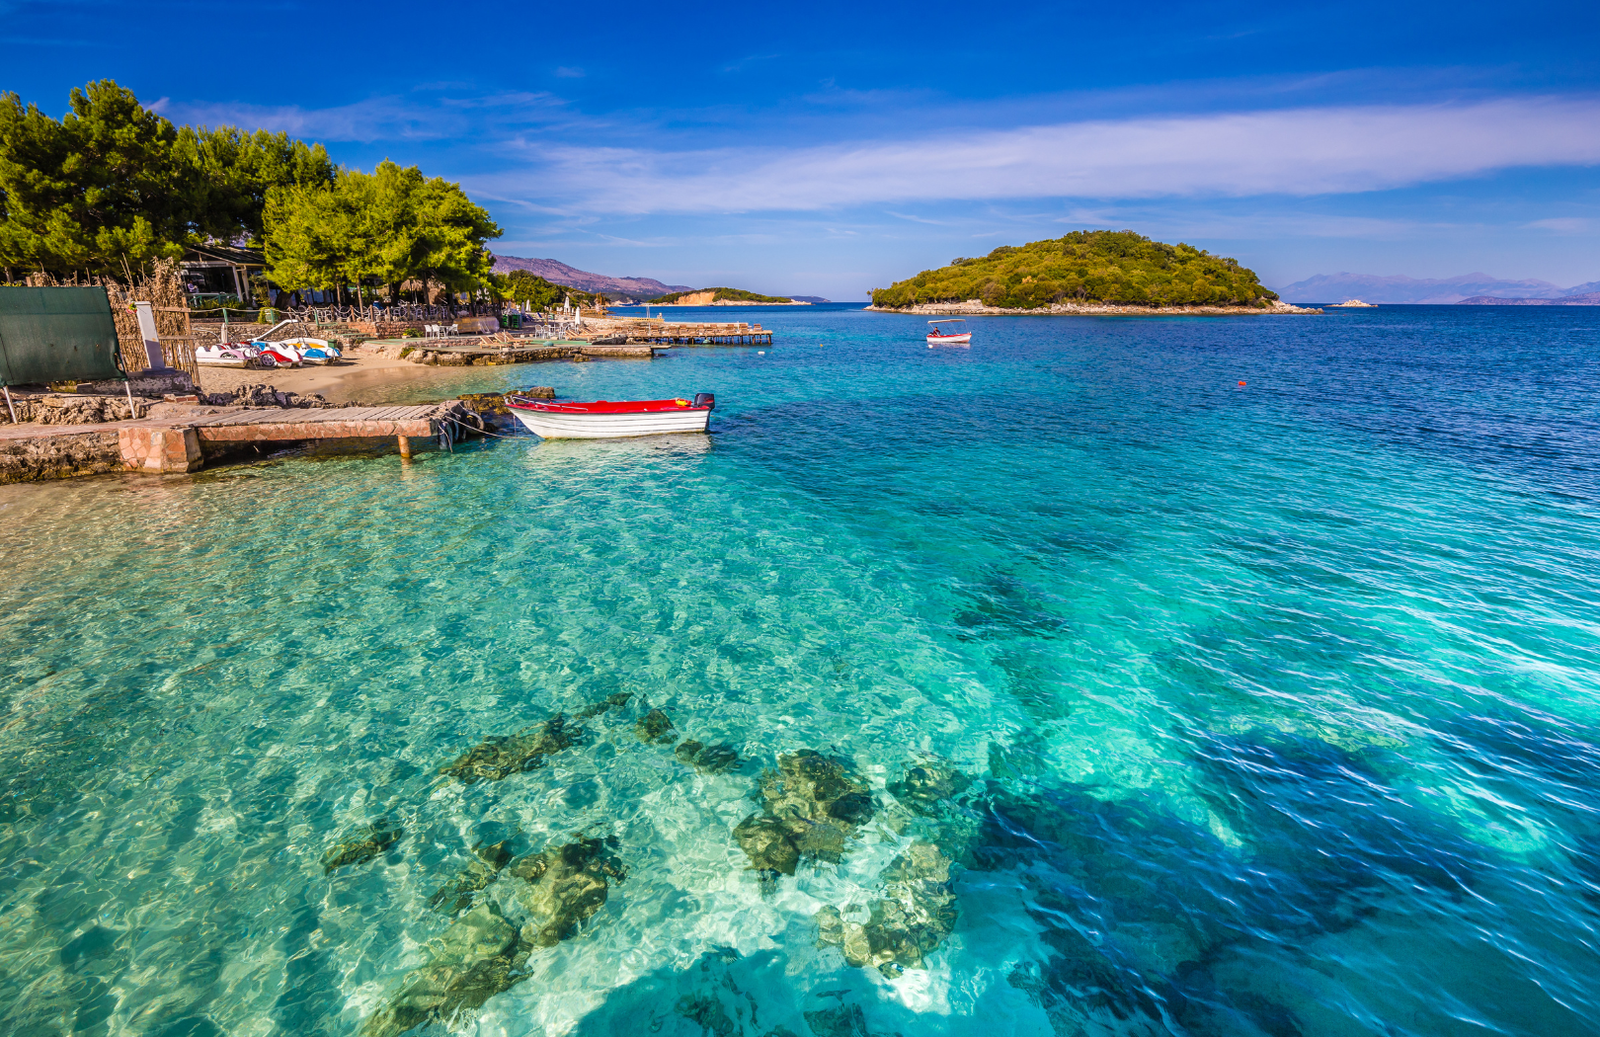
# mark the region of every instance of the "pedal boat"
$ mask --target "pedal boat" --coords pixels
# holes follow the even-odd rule
[[[330,363],[342,357],[341,351],[326,340],[308,337],[297,337],[282,340],[273,344],[293,348],[299,352],[304,363],[318,365]]]
[[[712,393],[699,393],[691,400],[683,398],[639,401],[554,402],[509,395],[505,398],[506,406],[524,427],[543,438],[589,439],[626,437],[707,431],[710,414],[716,404]]]
[[[244,368],[252,365],[255,356],[232,344],[220,344],[211,346],[203,346],[195,349],[194,356],[197,365],[207,366]]]

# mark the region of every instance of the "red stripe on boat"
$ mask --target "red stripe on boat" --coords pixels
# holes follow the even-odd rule
[[[695,408],[690,401],[678,399],[639,401],[604,401],[556,403],[529,400],[520,398],[507,398],[507,407],[543,412],[571,414],[605,414],[644,413],[670,411],[703,410],[710,409],[705,407]]]

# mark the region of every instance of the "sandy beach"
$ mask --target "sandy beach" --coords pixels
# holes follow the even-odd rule
[[[335,364],[294,368],[259,369],[204,367],[200,369],[200,388],[206,392],[222,392],[253,384],[269,384],[280,390],[306,394],[343,395],[357,384],[367,386],[407,381],[411,376],[427,374],[430,369],[402,360],[349,351]]]

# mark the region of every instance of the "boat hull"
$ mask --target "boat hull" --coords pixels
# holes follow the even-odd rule
[[[624,413],[599,413],[577,414],[510,408],[523,427],[544,438],[579,439],[598,439],[682,433],[705,432],[708,427],[710,408]]]
[[[961,346],[970,345],[971,333],[956,335],[930,335],[926,336],[928,346],[943,345],[957,345]]]
[[[248,367],[249,361],[244,358],[216,358],[196,356],[195,361],[198,366],[208,366],[242,368]]]

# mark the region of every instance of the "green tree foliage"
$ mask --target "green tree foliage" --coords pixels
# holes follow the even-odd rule
[[[287,290],[328,288],[373,279],[389,284],[391,298],[398,298],[401,284],[410,281],[431,283],[455,292],[489,284],[492,259],[485,246],[502,232],[482,208],[473,204],[457,184],[424,177],[419,169],[385,161],[372,174],[339,169],[331,184],[300,184],[268,190],[264,216],[266,258],[272,282]]]
[[[278,187],[332,185],[337,170],[323,146],[292,139],[285,133],[273,134],[263,130],[250,133],[231,127],[212,128],[180,127],[176,147],[179,165],[195,171],[190,203],[194,218],[194,232],[201,237],[218,241],[244,240],[258,245],[264,239],[264,213],[268,191]]]
[[[527,302],[534,311],[549,311],[560,307],[563,300],[567,299],[577,305],[594,306],[597,299],[596,294],[553,283],[526,270],[514,270],[506,275],[494,275],[494,288],[498,297],[504,300],[520,303]]]
[[[985,257],[956,259],[949,266],[924,272],[872,293],[874,306],[900,308],[919,303],[953,302],[975,299],[996,307],[1033,309],[1060,302],[1103,303],[1157,307],[1199,305],[1267,306],[1278,296],[1261,285],[1255,274],[1232,259],[1219,257],[1184,244],[1171,245],[1153,241],[1131,231],[1074,231],[1061,238],[998,248]]]
[[[59,123],[31,104],[25,108],[15,92],[0,96],[0,264],[64,272],[81,269],[120,272],[122,261],[138,264],[160,255],[175,256],[187,230],[179,179],[171,158],[177,133],[168,121],[142,108],[130,92],[107,80],[71,92],[71,110]]]
[[[275,186],[331,182],[334,169],[324,149],[291,140],[286,134],[246,133],[235,129],[175,128],[171,122],[141,106],[132,92],[107,79],[71,91],[70,110],[59,122],[13,93],[0,94],[0,266],[65,273],[77,270],[116,274],[160,256],[177,258],[186,242],[260,240],[266,193]]]

